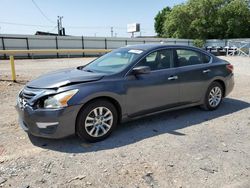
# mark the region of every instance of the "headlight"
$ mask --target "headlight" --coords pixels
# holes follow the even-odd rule
[[[68,102],[78,91],[78,89],[74,89],[76,90],[71,90],[51,96],[44,100],[44,106],[42,107],[47,108],[59,108],[68,106]]]

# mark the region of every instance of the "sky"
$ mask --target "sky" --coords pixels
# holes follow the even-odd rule
[[[0,16],[0,34],[35,34],[36,31],[40,31],[57,32],[57,16],[63,16],[62,23],[67,35],[82,36],[104,36],[106,37],[111,36],[111,27],[113,27],[113,35],[119,37],[127,37],[132,34],[127,33],[127,24],[132,23],[141,23],[141,33],[137,33],[137,35],[150,36],[155,35],[154,28],[154,17],[160,10],[167,6],[173,7],[175,5],[185,2],[185,0],[122,0],[53,0],[0,0],[1,7]]]

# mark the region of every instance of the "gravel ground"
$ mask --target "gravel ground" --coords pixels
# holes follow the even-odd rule
[[[235,67],[235,77],[236,85],[234,90],[224,101],[218,110],[211,112],[203,111],[196,107],[157,115],[120,125],[110,138],[98,143],[90,144],[73,137],[57,140],[42,139],[27,135],[19,126],[17,122],[17,114],[14,108],[16,94],[24,85],[27,81],[49,71],[61,68],[72,67],[88,62],[92,58],[40,60],[16,60],[16,67],[19,83],[9,83],[10,66],[8,61],[0,61],[0,96],[1,104],[0,127],[0,187],[99,187],[103,188],[108,187],[187,187],[250,187],[250,75],[250,58],[238,57],[223,57],[232,63]]]

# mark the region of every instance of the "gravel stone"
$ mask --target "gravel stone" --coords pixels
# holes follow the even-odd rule
[[[231,94],[224,99],[219,109],[209,112],[201,110],[196,107],[164,113],[125,123],[117,127],[116,131],[107,139],[101,142],[88,144],[73,136],[68,138],[57,140],[37,138],[26,134],[19,126],[17,113],[14,107],[16,103],[16,95],[24,85],[28,81],[50,71],[83,65],[89,62],[94,58],[36,59],[15,60],[16,72],[20,75],[17,83],[8,82],[11,76],[8,60],[0,60],[0,98],[1,104],[0,127],[0,186],[5,187],[34,187],[50,187],[54,188],[61,187],[95,187],[99,188],[128,187],[209,187],[213,188],[222,187],[250,187],[250,135],[250,83],[250,57],[221,57],[234,65],[235,88]]]

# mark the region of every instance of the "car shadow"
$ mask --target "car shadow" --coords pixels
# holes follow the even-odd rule
[[[244,109],[250,107],[249,103],[239,100],[231,98],[225,98],[224,101],[218,109],[214,111],[204,111],[196,107],[179,110],[170,112],[166,112],[125,123],[121,124],[113,133],[110,137],[103,141],[95,143],[89,143],[82,141],[75,136],[57,140],[40,138],[29,135],[29,137],[33,145],[46,149],[51,150],[68,153],[81,153],[97,151],[116,148],[124,146],[135,143],[142,140],[159,135],[164,134],[172,134],[178,136],[184,136],[186,135],[178,131],[184,128],[191,126],[227,115],[231,114]]]

